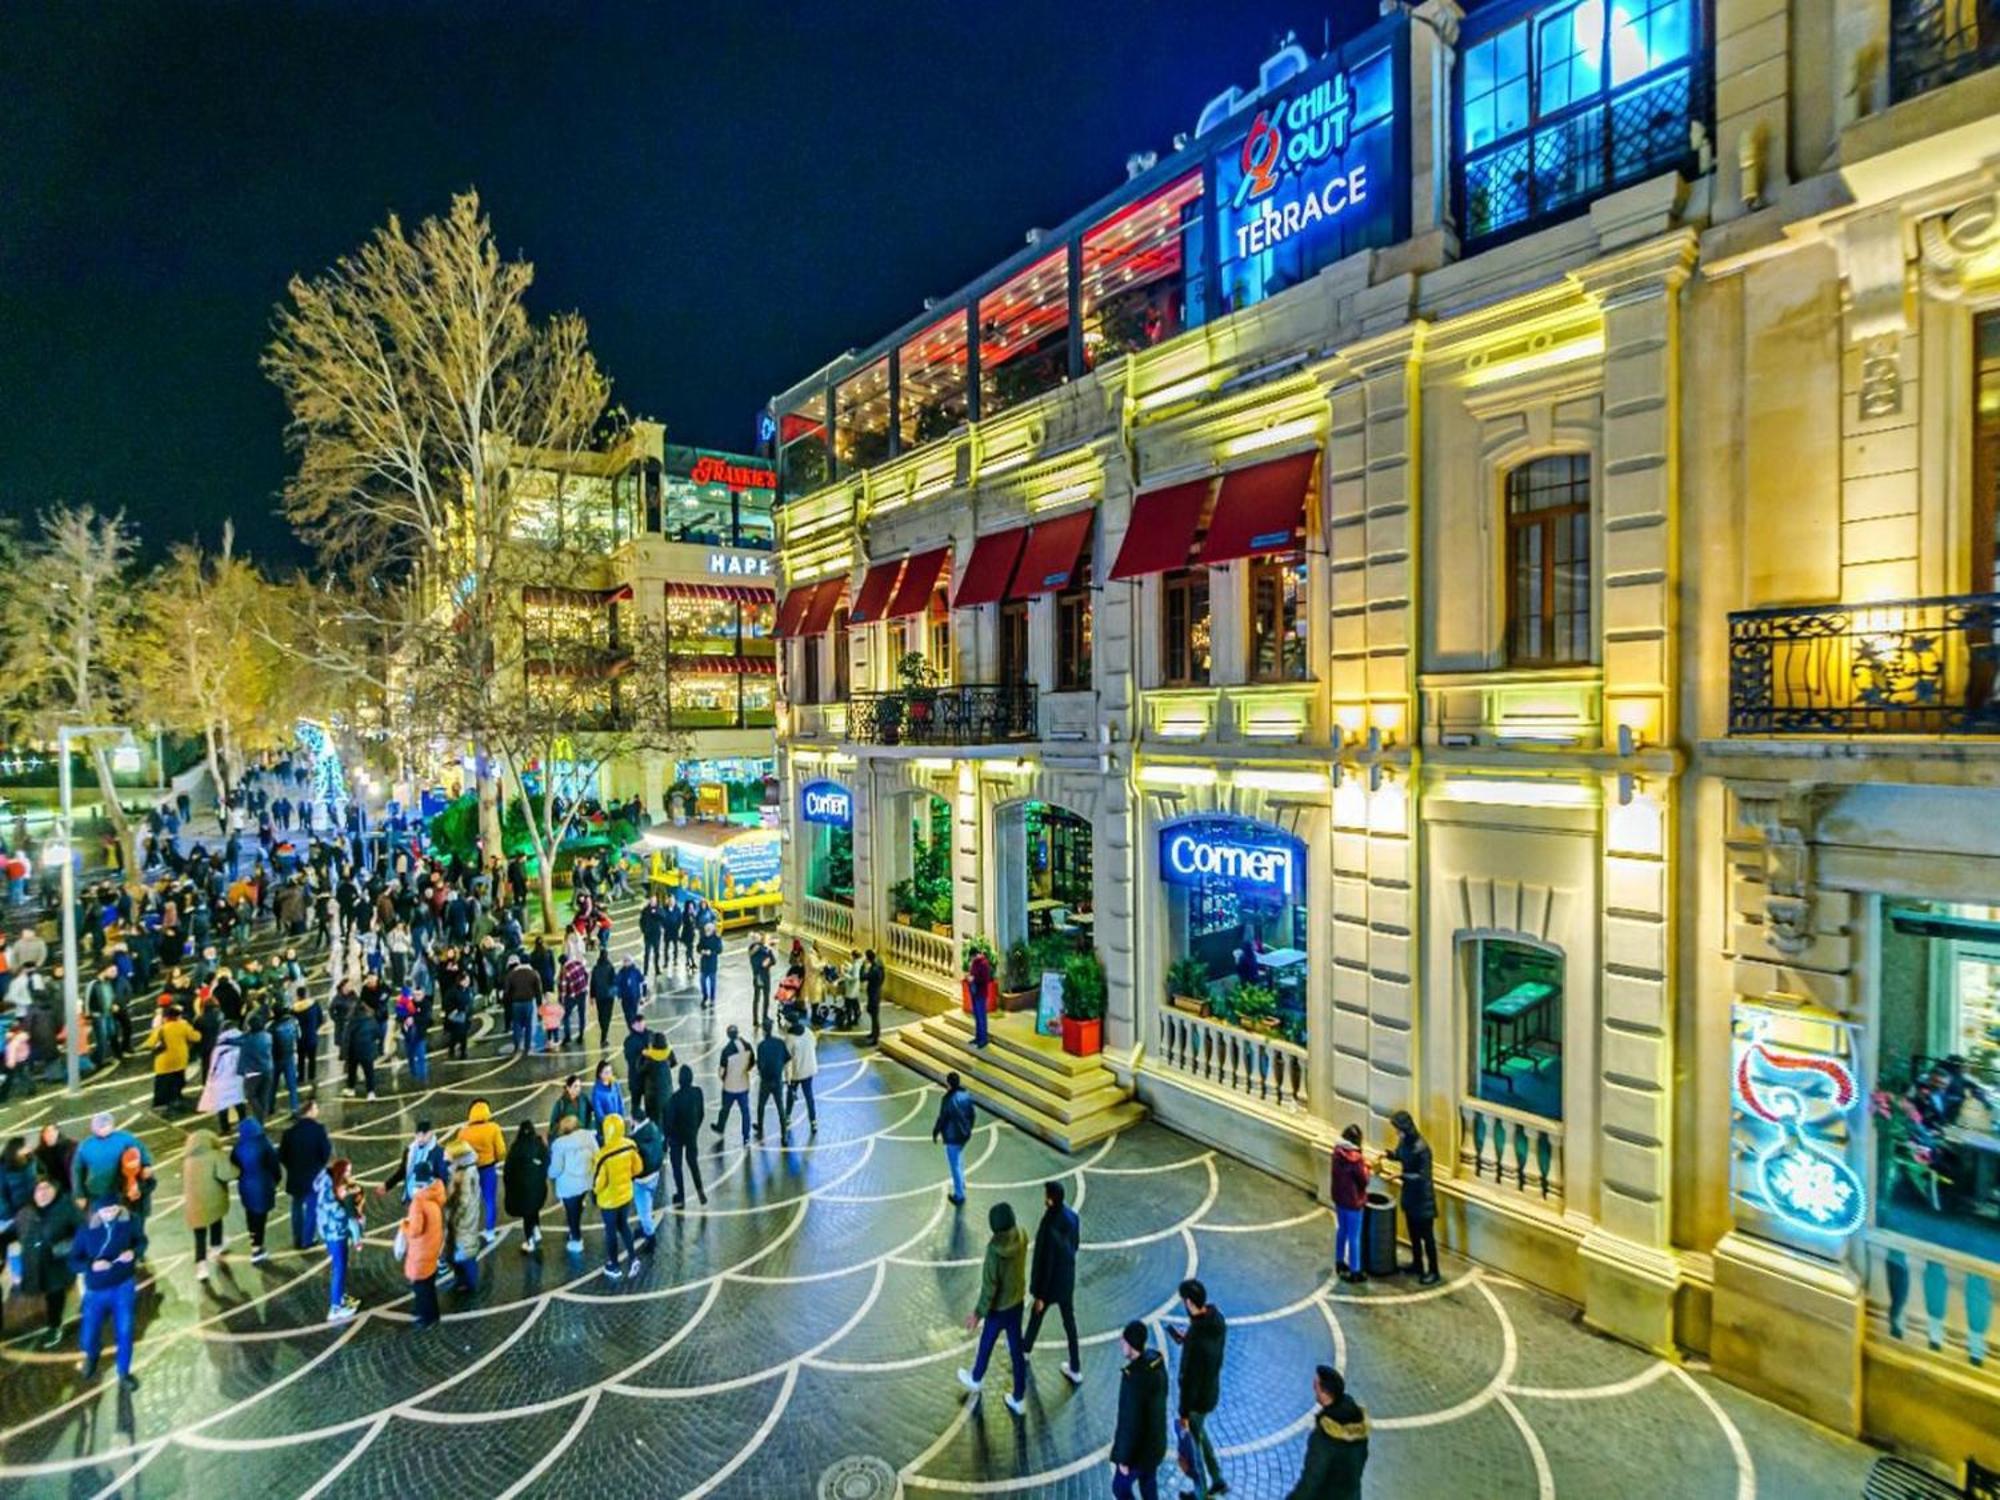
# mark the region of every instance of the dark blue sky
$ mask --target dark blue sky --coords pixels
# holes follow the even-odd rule
[[[394,210],[417,219],[469,184],[483,192],[502,244],[536,263],[538,309],[579,308],[626,407],[664,420],[675,440],[741,449],[764,398],[848,347],[866,343],[1018,247],[1028,226],[1058,222],[1119,182],[1130,151],[1167,148],[1214,92],[1254,81],[1256,65],[1288,27],[1312,47],[1368,24],[1374,1],[1027,0],[840,5],[439,3],[399,0],[182,4],[7,0],[0,51],[0,511],[21,515],[60,498],[126,508],[156,547],[233,515],[251,546],[284,561],[297,556],[274,499],[286,471],[281,406],[256,364],[287,275],[321,268]]]

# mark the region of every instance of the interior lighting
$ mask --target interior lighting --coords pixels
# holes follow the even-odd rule
[[[1597,805],[1596,787],[1578,782],[1487,778],[1455,778],[1444,781],[1438,794],[1448,800],[1479,805],[1582,808]]]
[[[1205,394],[1211,387],[1211,378],[1206,372],[1168,384],[1138,397],[1136,405],[1140,411],[1151,410]]]
[[[1326,775],[1316,772],[1250,769],[1237,772],[1232,779],[1236,786],[1261,790],[1299,792],[1323,795],[1329,791],[1329,781]]]
[[[921,757],[912,762],[919,769],[931,772],[948,772],[954,768],[955,763],[951,758]]]
[[[1207,787],[1216,784],[1218,772],[1210,766],[1151,765],[1141,769],[1138,778],[1142,785],[1165,787]]]
[[[981,478],[1015,469],[1027,463],[1033,455],[1031,451],[1025,449],[995,459],[984,461],[980,464],[978,473]]]
[[[1019,760],[1000,759],[979,761],[980,774],[991,776],[1013,776],[1023,774],[1033,769],[1033,764]]]
[[[1513,358],[1467,370],[1467,385],[1484,386],[1601,355],[1606,347],[1602,334],[1591,334],[1547,346]]]
[[[1224,457],[1232,457],[1269,448],[1317,434],[1319,423],[1317,417],[1309,416],[1278,423],[1260,430],[1227,440],[1220,447]]]
[[[1093,498],[1096,492],[1096,482],[1092,480],[1066,486],[1035,497],[1031,503],[1035,509],[1047,509],[1073,501]]]

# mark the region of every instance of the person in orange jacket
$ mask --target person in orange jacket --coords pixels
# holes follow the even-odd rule
[[[483,1209],[483,1240],[489,1244],[498,1238],[497,1224],[499,1167],[505,1157],[507,1144],[503,1130],[493,1120],[489,1105],[482,1099],[472,1102],[466,1123],[459,1132],[459,1141],[472,1148],[476,1159]]]
[[[404,1273],[411,1286],[415,1307],[415,1327],[428,1327],[440,1320],[435,1277],[444,1245],[444,1185],[420,1169],[414,1194],[400,1229]]]

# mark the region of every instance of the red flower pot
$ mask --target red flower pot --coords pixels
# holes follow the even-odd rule
[[[1075,1020],[1066,1016],[1061,1019],[1063,1051],[1074,1056],[1091,1056],[1100,1052],[1102,1044],[1102,1020]]]

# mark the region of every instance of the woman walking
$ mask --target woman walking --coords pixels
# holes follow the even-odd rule
[[[550,1157],[550,1175],[554,1190],[563,1208],[568,1232],[565,1248],[567,1254],[580,1254],[583,1249],[581,1233],[583,1199],[590,1189],[593,1167],[598,1145],[595,1135],[574,1114],[561,1115]]]
[[[17,1289],[22,1295],[43,1297],[46,1333],[41,1348],[51,1351],[60,1345],[65,1307],[75,1276],[68,1263],[72,1241],[82,1228],[82,1219],[73,1199],[48,1178],[36,1181],[31,1202],[19,1212],[14,1230],[20,1248],[21,1270]]]
[[[353,1177],[350,1160],[336,1157],[314,1180],[314,1194],[319,1234],[327,1249],[330,1271],[328,1323],[345,1321],[355,1315],[360,1301],[345,1294],[351,1256],[357,1251],[364,1234],[365,1190]]]
[[[607,1233],[605,1277],[616,1281],[626,1274],[622,1261],[631,1258],[636,1273],[636,1244],[631,1219],[633,1180],[641,1165],[638,1149],[625,1137],[625,1120],[615,1113],[603,1118],[604,1143],[597,1153],[592,1166],[592,1185]]]
[[[498,1194],[498,1170],[508,1148],[502,1128],[493,1121],[490,1107],[484,1099],[472,1102],[466,1124],[460,1129],[459,1142],[474,1153],[482,1216],[483,1237],[488,1244],[497,1238]]]
[[[239,1194],[247,1218],[252,1248],[251,1265],[261,1264],[268,1259],[265,1241],[268,1218],[274,1208],[280,1169],[278,1157],[260,1121],[252,1115],[243,1119],[231,1158],[239,1176]]]
[[[483,1202],[480,1183],[482,1173],[473,1149],[462,1140],[449,1152],[450,1178],[444,1214],[449,1254],[454,1277],[453,1290],[468,1294],[476,1292],[478,1283],[477,1257],[484,1241],[482,1232]]]
[[[593,1115],[601,1122],[615,1114],[626,1120],[630,1118],[619,1086],[615,1080],[613,1065],[608,1059],[598,1065],[590,1095]]]
[[[504,1167],[505,1213],[521,1220],[523,1227],[522,1253],[532,1253],[539,1247],[539,1216],[547,1198],[550,1173],[550,1149],[531,1122],[522,1121],[508,1153]]]
[[[210,1275],[210,1255],[219,1262],[223,1257],[224,1220],[228,1210],[229,1186],[237,1171],[214,1132],[200,1131],[189,1134],[183,1159],[183,1216],[194,1237],[197,1280],[206,1282]]]
[[[443,1210],[446,1189],[424,1168],[419,1168],[413,1181],[414,1191],[397,1237],[402,1253],[404,1274],[411,1287],[414,1305],[414,1326],[424,1329],[439,1322],[435,1277],[445,1241]]]

